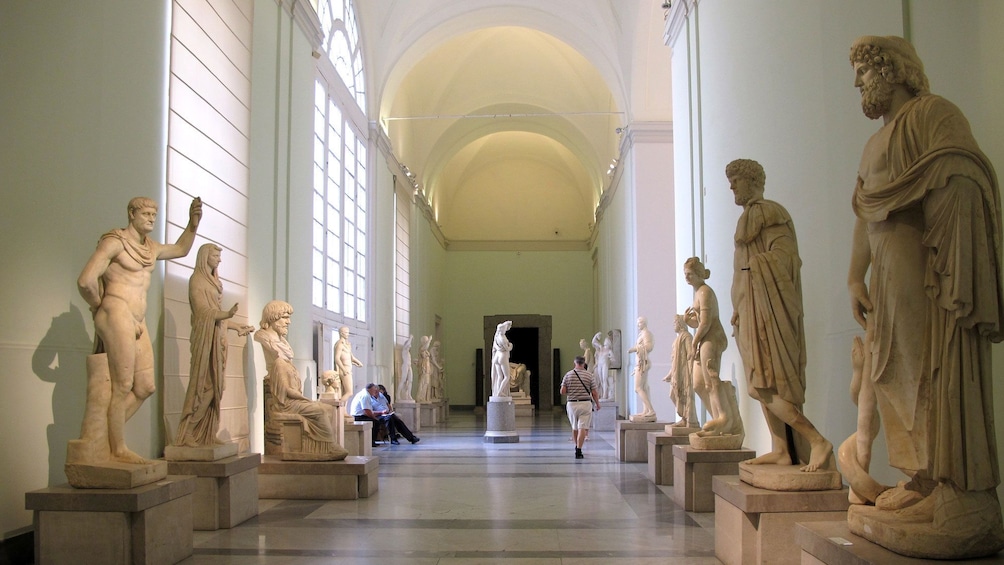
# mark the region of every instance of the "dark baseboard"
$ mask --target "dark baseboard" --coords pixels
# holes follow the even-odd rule
[[[0,540],[0,565],[26,565],[34,563],[34,531],[28,531],[26,532],[6,539]]]

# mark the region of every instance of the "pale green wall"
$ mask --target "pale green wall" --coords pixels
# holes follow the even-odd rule
[[[24,492],[63,482],[66,442],[79,436],[85,390],[84,358],[92,350],[93,326],[88,308],[77,292],[76,279],[103,232],[127,225],[126,205],[131,196],[146,195],[162,201],[164,184],[167,10],[164,2],[136,2],[129,0],[99,0],[83,3],[44,0],[0,3],[0,125],[0,191],[4,196],[0,219],[7,240],[0,248],[0,309],[14,322],[0,327],[0,446],[0,537],[8,537],[31,525],[31,514],[24,509]],[[130,448],[145,456],[158,456],[163,439],[159,395],[151,397],[126,428]],[[149,295],[147,322],[155,342],[160,336],[163,268],[159,268]],[[163,213],[152,236],[163,241]],[[156,382],[161,383],[160,363]]]
[[[449,296],[445,284],[446,278],[446,252],[435,237],[425,216],[413,208],[410,234],[411,238],[410,275],[410,314],[411,332],[413,336],[413,358],[418,360],[418,348],[421,341],[419,336],[433,334],[435,329],[435,318],[438,314],[443,320],[443,324],[448,327],[453,323],[446,317],[444,296]],[[450,351],[454,348],[447,338],[440,343],[448,383],[455,369],[451,365]],[[450,384],[447,384],[447,391],[451,403],[458,403],[450,394]]]
[[[553,330],[551,347],[561,349],[562,362],[570,368],[571,355],[578,350],[579,339],[592,335],[592,263],[589,251],[533,251],[479,252],[447,251],[442,280],[445,296],[443,345],[447,370],[448,392],[451,404],[475,405],[475,349],[484,347],[483,335],[484,315],[522,314],[547,315],[552,317]],[[546,368],[547,374],[550,379],[550,368]]]

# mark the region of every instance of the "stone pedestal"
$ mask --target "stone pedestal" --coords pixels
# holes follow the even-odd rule
[[[284,461],[274,456],[265,456],[259,468],[258,498],[275,499],[339,500],[349,500],[368,497],[377,492],[378,486],[378,456],[349,456],[341,461],[315,462]]]
[[[448,400],[444,398],[445,399],[439,399],[436,403],[438,410],[437,414],[438,418],[437,423],[446,423],[448,419],[449,413],[449,407]]]
[[[519,436],[516,428],[515,405],[510,397],[497,397],[491,396],[487,406],[487,430],[484,436],[484,443],[519,443]]]
[[[331,419],[331,425],[336,442],[344,447],[344,429],[346,417],[346,401],[343,399],[334,399],[334,393],[321,393],[319,401],[333,407],[333,411]]]
[[[236,456],[238,452],[238,445],[234,443],[225,443],[220,445],[216,445],[193,447],[169,445],[165,447],[165,454],[164,459],[168,461],[198,461],[207,462],[216,461]],[[173,475],[184,474],[197,474],[195,473],[184,473],[174,472],[168,465],[168,473]]]
[[[191,476],[168,476],[158,482],[130,489],[78,489],[65,485],[25,493],[25,507],[34,512],[35,562],[40,564],[57,563],[106,563],[173,564],[193,554],[193,511],[192,495],[196,488],[196,478]]]
[[[373,422],[369,421],[356,421],[352,420],[346,422],[344,430],[345,442],[343,446],[348,452],[349,456],[372,456],[372,444]]]
[[[827,522],[837,520],[845,521],[848,504],[848,488],[832,490],[785,492],[762,489],[743,482],[738,476],[715,476],[712,481],[715,498],[715,556],[726,565],[740,565],[748,563],[766,563],[782,565],[798,565],[801,561],[801,551],[795,540],[795,522]]]
[[[648,445],[648,477],[657,485],[674,485],[674,464],[675,458],[672,451],[674,445],[689,445],[689,437],[669,434],[664,432],[650,432],[646,433]]]
[[[207,462],[179,461],[168,461],[168,470],[171,475],[196,475],[195,495],[192,501],[193,526],[194,530],[215,530],[223,528],[231,528],[258,514],[258,467],[261,461],[261,455],[257,453],[248,453],[214,461]]]
[[[394,402],[394,410],[396,414],[412,432],[418,432],[421,428],[421,420],[418,405],[413,401]]]
[[[521,392],[514,392],[511,397],[512,401],[515,406],[515,414],[517,418],[532,418],[535,414],[535,407],[533,406],[531,397],[525,393]]]
[[[431,403],[420,403],[419,405],[421,427],[432,427],[436,425],[438,418],[439,405]]]
[[[794,527],[795,545],[801,549],[801,564],[808,565],[914,565],[933,563],[948,563],[944,561],[926,560],[907,557],[888,550],[863,538],[851,533],[846,521],[797,523]],[[975,564],[1004,563],[1004,556],[1000,554],[985,558],[964,560],[965,565]]]
[[[598,431],[614,431],[616,428],[617,417],[619,408],[619,404],[612,401],[608,402],[600,401],[601,409],[592,413],[592,424],[591,429]]]
[[[711,512],[715,510],[715,498],[712,486],[712,477],[719,475],[738,475],[738,463],[755,457],[755,451],[744,448],[736,450],[697,450],[688,445],[673,445],[674,463],[674,500],[687,511],[704,512]]]
[[[652,432],[660,432],[664,430],[666,422],[635,422],[620,420],[615,422],[615,450],[619,461],[632,462],[646,462],[648,458],[648,444],[647,433]]]

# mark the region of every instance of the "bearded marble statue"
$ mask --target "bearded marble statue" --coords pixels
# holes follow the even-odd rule
[[[901,470],[907,478],[884,492],[866,481],[869,461],[859,453],[859,439],[867,440],[875,416],[858,417],[864,428],[840,447],[840,464],[856,496],[869,504],[853,504],[847,514],[851,531],[896,552],[920,558],[955,559],[991,555],[1004,548],[1004,531],[996,488],[1000,481],[992,402],[991,343],[1001,342],[1004,310],[1001,269],[1001,207],[996,173],[973,137],[968,121],[954,104],[930,92],[923,65],[913,46],[901,37],[864,36],[852,43],[850,59],[865,115],[882,123],[864,147],[851,203],[856,219],[848,281],[853,316],[865,331],[862,377],[871,386],[858,388],[875,399],[858,410],[877,410],[888,445],[890,465]]]

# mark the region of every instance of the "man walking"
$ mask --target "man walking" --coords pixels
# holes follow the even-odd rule
[[[594,403],[599,410],[599,398],[597,386],[592,374],[585,368],[585,358],[577,355],[574,360],[575,367],[565,374],[561,383],[560,390],[561,394],[568,396],[566,409],[575,439],[575,459],[583,459],[582,446],[587,436],[591,421],[592,410]]]

